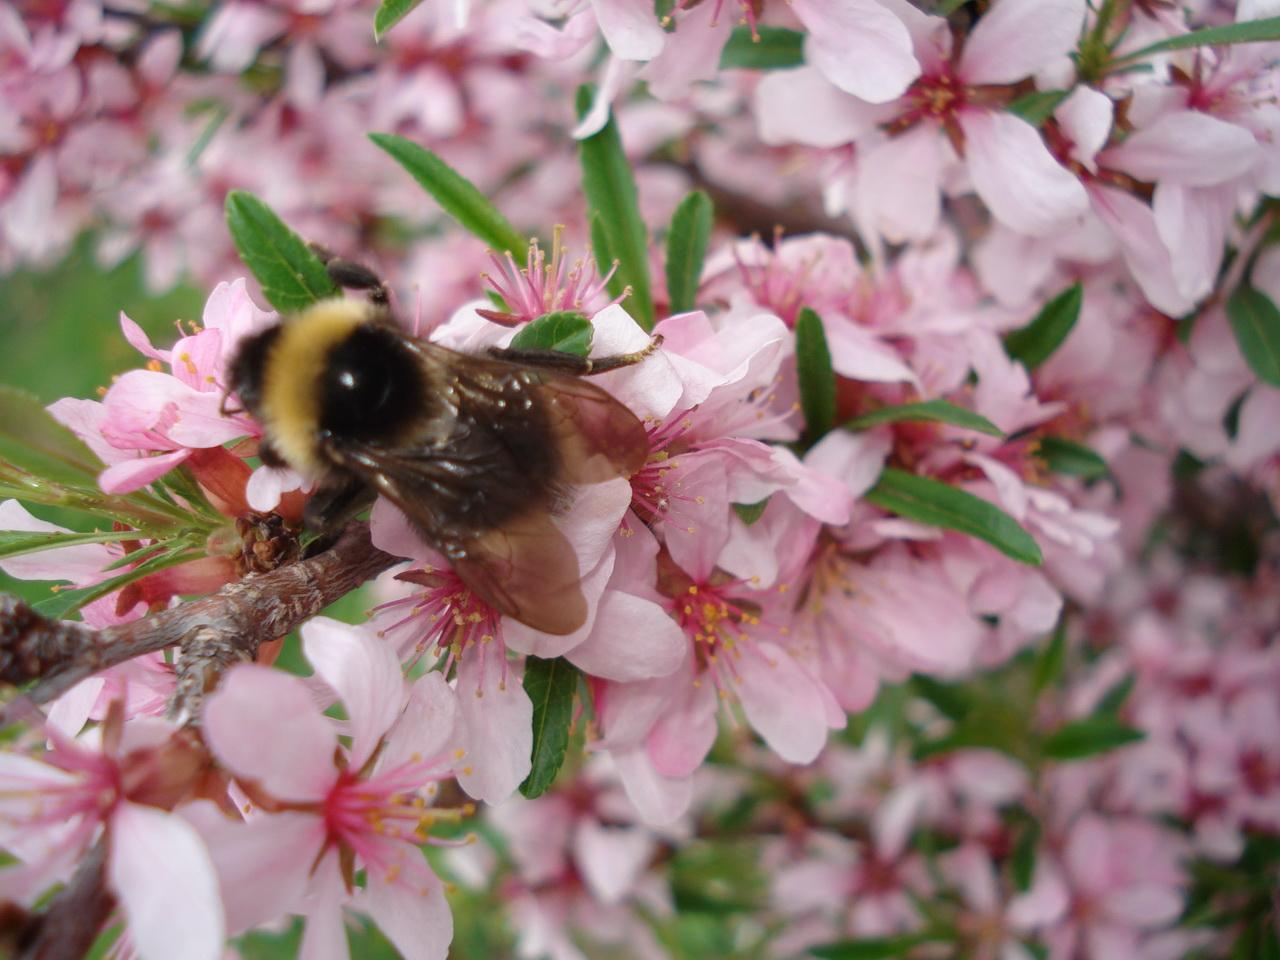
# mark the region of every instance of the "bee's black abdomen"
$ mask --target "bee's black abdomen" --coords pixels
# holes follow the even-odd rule
[[[334,438],[367,441],[381,441],[396,437],[408,423],[422,417],[425,392],[422,369],[396,332],[379,326],[368,325],[358,327],[330,350],[320,388],[321,428]]]
[[[268,352],[281,335],[281,326],[275,325],[240,340],[230,370],[229,392],[236,394],[243,408],[256,417],[260,416],[263,380],[267,366]]]

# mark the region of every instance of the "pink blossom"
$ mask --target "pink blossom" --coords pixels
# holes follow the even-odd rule
[[[369,914],[406,957],[445,957],[452,934],[452,922],[440,882],[421,853],[420,844],[433,842],[426,832],[435,821],[457,819],[459,812],[429,807],[439,781],[452,775],[453,755],[445,752],[453,736],[458,710],[456,700],[440,675],[432,672],[408,687],[393,651],[370,632],[319,617],[302,628],[305,651],[321,679],[337,693],[348,715],[349,750],[338,744],[338,728],[323,715],[304,681],[264,667],[245,664],[232,669],[205,705],[204,730],[211,750],[266,812],[238,825],[226,821],[206,823],[232,931],[247,929],[286,912],[304,913],[308,920],[302,952],[323,948],[344,956],[341,910],[347,903]],[[367,885],[359,892],[353,884],[357,864],[367,871]],[[277,731],[277,736],[261,737],[264,728]]]

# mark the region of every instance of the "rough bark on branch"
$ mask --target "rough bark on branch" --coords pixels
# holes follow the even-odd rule
[[[25,604],[7,597],[0,600],[0,677],[12,683],[38,680],[30,691],[0,709],[0,726],[22,718],[22,713],[57,696],[95,672],[170,646],[180,645],[178,710],[189,713],[194,702],[186,698],[203,692],[214,670],[237,659],[251,659],[261,643],[281,636],[398,561],[374,547],[366,524],[350,523],[333,547],[321,554],[224,587],[219,592],[152,615],[141,620],[100,630],[42,617]]]

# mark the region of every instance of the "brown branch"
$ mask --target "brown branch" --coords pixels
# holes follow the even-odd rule
[[[75,960],[86,955],[114,907],[114,898],[105,883],[105,840],[101,840],[81,862],[72,880],[55,895],[41,915],[34,917],[20,935],[16,960]]]
[[[12,723],[34,704],[47,702],[99,670],[178,644],[183,648],[178,665],[179,688],[175,698],[175,710],[190,717],[200,695],[211,685],[220,669],[235,660],[252,659],[261,643],[280,637],[396,562],[395,558],[373,547],[366,524],[351,523],[331,549],[318,555],[224,587],[219,592],[155,614],[141,620],[96,631],[81,625],[46,619],[22,603],[5,598],[0,603],[0,663],[15,666],[3,677],[11,682],[39,681],[27,694],[0,708],[0,725]]]

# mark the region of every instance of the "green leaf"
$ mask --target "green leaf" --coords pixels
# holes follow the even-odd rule
[[[884,407],[859,416],[845,423],[845,429],[862,430],[882,424],[903,421],[927,421],[944,423],[973,430],[997,437],[1004,437],[1003,431],[985,417],[942,400],[932,400]]]
[[[914,674],[911,679],[912,687],[916,693],[931,704],[942,714],[953,721],[960,721],[970,712],[975,702],[969,690],[964,685],[945,683],[923,674]]]
[[[1058,760],[1075,760],[1093,756],[1144,739],[1144,733],[1108,716],[1093,716],[1084,719],[1067,723],[1046,738],[1043,745],[1046,756]]]
[[[568,744],[579,671],[564,658],[547,659],[530,656],[526,660],[523,685],[533,704],[533,738],[531,771],[519,788],[524,797],[535,798],[545,792],[553,782],[563,762]]]
[[[769,496],[757,502],[750,504],[733,503],[732,507],[742,521],[748,526],[757,522],[763,514],[769,502]]]
[[[96,490],[96,476],[103,466],[97,457],[69,430],[53,418],[33,395],[12,387],[0,385],[0,462],[6,462],[33,476]]]
[[[1040,439],[1036,454],[1047,466],[1050,471],[1063,475],[1078,476],[1085,479],[1096,479],[1109,475],[1110,469],[1105,459],[1088,447],[1059,437],[1048,436]]]
[[[596,249],[597,263],[604,270],[615,257],[619,264],[615,276],[632,291],[622,305],[645,330],[651,330],[656,319],[650,288],[647,231],[639,211],[637,192],[630,163],[625,155],[614,118],[610,115],[608,122],[595,134],[580,141],[579,154],[583,172],[583,189],[591,215],[598,217],[600,231],[607,243],[607,250]],[[582,118],[590,107],[594,90],[589,86],[581,86],[577,93],[577,115]]]
[[[589,320],[583,314],[573,311],[561,311],[543,315],[525,325],[510,342],[511,349],[545,350],[571,354],[581,357],[587,356],[590,350],[594,331]]]
[[[1280,311],[1265,294],[1247,285],[1240,285],[1227,301],[1227,313],[1240,350],[1254,373],[1263,381],[1273,386],[1280,386]]]
[[[1037,850],[1040,838],[1040,824],[1034,819],[1028,818],[1024,824],[1012,853],[1010,862],[1013,882],[1017,890],[1024,892],[1030,888],[1034,874]]]
[[[1223,45],[1280,40],[1280,17],[1271,17],[1206,28],[1162,40],[1125,55],[1113,61],[1116,65],[1141,59],[1154,54],[1211,45]]]
[[[421,3],[423,0],[382,0],[374,19],[374,33],[375,41],[380,41],[387,32]]]
[[[225,209],[229,230],[241,258],[261,284],[264,294],[274,307],[282,313],[296,312],[321,299],[335,295],[339,291],[322,263],[300,238],[263,202],[247,192],[234,190],[226,196]]]
[[[813,956],[827,960],[891,960],[905,956],[908,951],[925,942],[942,939],[936,935],[922,934],[908,934],[891,937],[863,938],[837,942],[811,948],[810,952]]]
[[[1116,716],[1120,712],[1136,684],[1136,675],[1131,673],[1108,689],[1100,699],[1093,712],[1093,717]]]
[[[611,251],[607,234],[601,216],[592,214],[590,218],[590,230],[592,249],[598,265],[602,266],[606,270],[617,258]],[[626,297],[626,284],[615,269],[606,287],[613,297]]]
[[[55,548],[97,543],[113,542],[139,537],[139,532],[135,530],[124,530],[89,533],[76,533],[48,532],[36,533],[20,531],[0,531],[0,558],[22,555]]]
[[[690,193],[680,203],[673,215],[667,239],[666,276],[670,314],[676,314],[693,310],[713,221],[713,204],[706,192],[699,190]]]
[[[1037,695],[1054,684],[1062,674],[1066,651],[1066,627],[1065,620],[1060,620],[1051,637],[1049,642],[1036,661],[1032,682],[1033,692]]]
[[[177,549],[160,551],[124,573],[91,586],[57,591],[53,596],[32,605],[33,609],[47,617],[56,618],[65,618],[88,603],[155,572],[198,558],[200,554],[183,545]]]
[[[805,307],[800,310],[795,327],[796,343],[796,358],[801,405],[804,415],[807,437],[810,442],[815,442],[830,431],[834,423],[836,411],[836,379],[821,318],[811,308]]]
[[[1013,559],[1026,564],[1039,565],[1044,561],[1038,544],[1012,517],[987,501],[932,478],[918,476],[893,468],[885,468],[875,486],[864,496],[868,501],[894,514],[923,523],[957,531],[985,541]]]
[[[1070,90],[1048,90],[1029,93],[1015,100],[1008,105],[1009,111],[1037,128],[1042,125],[1051,117],[1053,112],[1070,94]]]
[[[434,198],[441,208],[464,228],[497,252],[508,252],[520,260],[525,256],[529,244],[475,185],[461,175],[434,153],[403,137],[382,133],[370,133],[369,139],[398,163]]]
[[[781,69],[801,66],[804,62],[803,51],[804,33],[780,27],[757,26],[758,41],[754,38],[750,26],[739,26],[734,28],[722,52],[719,65],[720,69]]]
[[[1028,370],[1033,370],[1047,359],[1067,337],[1077,321],[1083,301],[1083,284],[1076,283],[1049,301],[1031,323],[1006,335],[1004,339],[1005,348],[1011,358],[1021,361]]]

